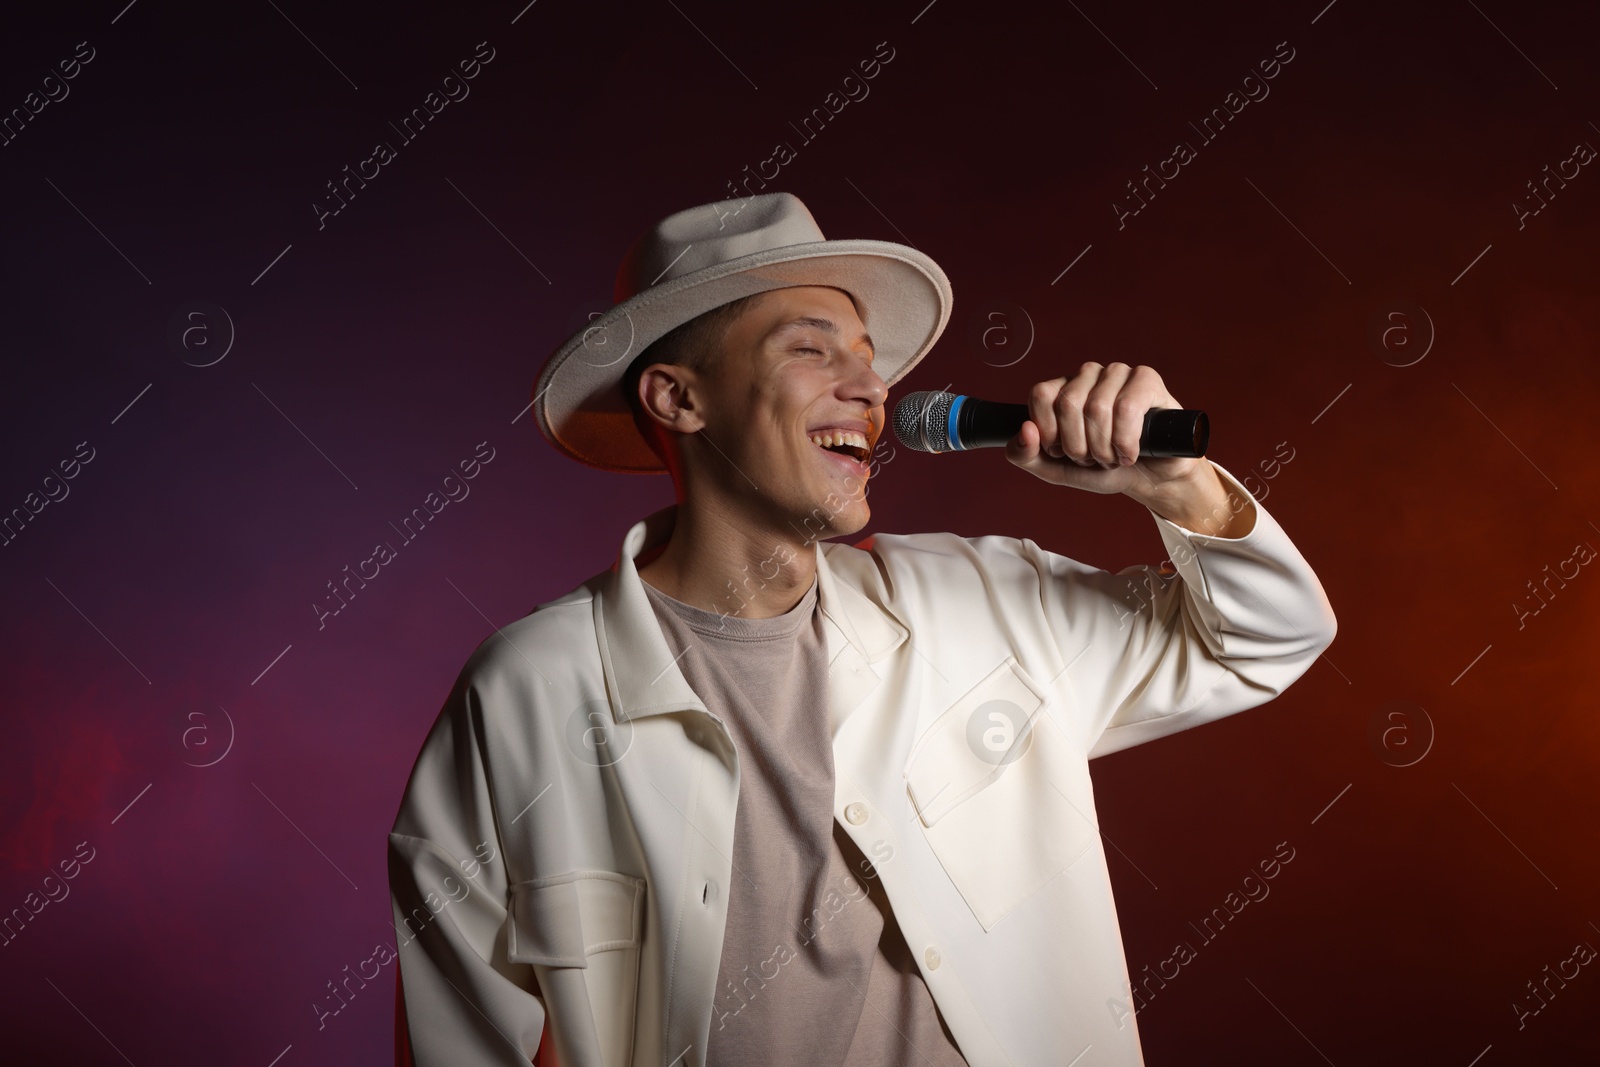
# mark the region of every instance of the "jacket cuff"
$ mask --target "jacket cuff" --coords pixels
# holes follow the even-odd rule
[[[1225,487],[1255,506],[1257,518],[1255,524],[1249,532],[1239,537],[1229,537],[1190,530],[1149,509],[1169,549],[1197,538],[1204,544],[1214,542],[1224,542],[1243,545],[1251,542],[1259,537],[1263,525],[1264,507],[1242,483],[1220,464],[1208,459],[1208,463],[1216,470]]]
[[[1249,558],[1259,558],[1263,553],[1270,554],[1288,540],[1287,535],[1259,501],[1232,474],[1219,464],[1209,460],[1217,471],[1225,486],[1253,504],[1256,510],[1255,522],[1250,531],[1239,537],[1227,537],[1190,530],[1150,510],[1168,553],[1168,558],[1159,565],[1158,572],[1165,575],[1179,574],[1188,586],[1209,600],[1211,593],[1200,559],[1202,552],[1219,551],[1225,556],[1240,555]]]

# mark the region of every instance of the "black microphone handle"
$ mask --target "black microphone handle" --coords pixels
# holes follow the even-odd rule
[[[1141,434],[1140,458],[1199,457],[1205,454],[1209,437],[1209,422],[1205,411],[1194,409],[1152,409],[1146,413]],[[1030,417],[1029,405],[975,400],[969,397],[965,399],[957,416],[957,435],[962,449],[1005,446]]]

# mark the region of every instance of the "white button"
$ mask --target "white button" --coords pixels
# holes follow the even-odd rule
[[[854,802],[845,807],[845,814],[846,818],[850,823],[858,825],[865,822],[868,817],[868,812],[864,805],[858,802]]]
[[[929,946],[925,952],[925,959],[926,965],[929,970],[934,970],[938,968],[941,962],[941,957],[936,948]]]

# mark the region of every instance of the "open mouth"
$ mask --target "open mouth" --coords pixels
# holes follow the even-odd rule
[[[859,463],[864,463],[870,455],[870,449],[864,435],[855,431],[833,430],[809,435],[810,442],[824,450],[847,457]]]

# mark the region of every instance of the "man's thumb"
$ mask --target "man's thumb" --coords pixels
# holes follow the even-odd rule
[[[1040,449],[1039,432],[1036,424],[1031,419],[1024,421],[1017,435],[1006,444],[1006,454],[1009,461],[1025,469],[1033,469],[1041,455]]]

